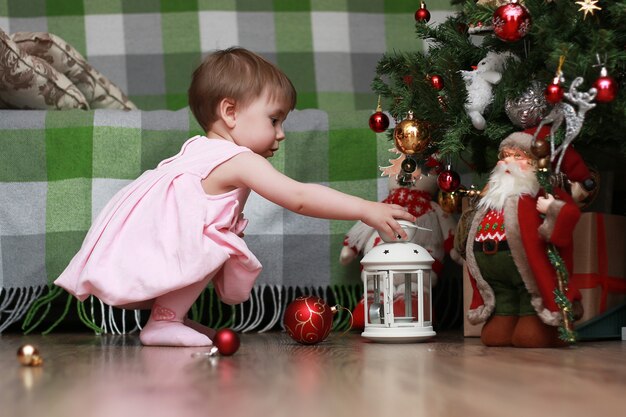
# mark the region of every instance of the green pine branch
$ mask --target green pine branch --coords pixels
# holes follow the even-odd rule
[[[575,143],[578,148],[609,150],[609,153],[626,155],[626,141],[622,140],[626,125],[626,19],[626,1],[600,2],[601,10],[585,19],[574,1],[525,0],[524,4],[532,18],[531,29],[523,40],[511,43],[500,40],[492,32],[470,39],[466,28],[480,22],[490,26],[495,7],[482,6],[473,0],[452,0],[462,8],[439,25],[418,22],[415,26],[416,37],[428,41],[428,51],[389,52],[380,59],[371,88],[384,98],[385,109],[400,121],[412,110],[417,118],[428,122],[432,128],[432,145],[427,152],[439,152],[443,157],[458,155],[478,172],[488,172],[495,163],[499,142],[511,132],[523,130],[510,122],[504,108],[506,102],[523,94],[534,80],[547,85],[555,75],[560,56],[566,57],[563,69],[566,90],[575,77],[582,76],[585,80],[581,89],[589,89],[599,75],[598,56],[621,88],[616,99],[610,103],[598,103],[595,109],[588,112],[581,132]],[[510,51],[520,58],[519,62],[510,63],[503,74],[502,80],[493,89],[493,102],[484,114],[488,127],[483,131],[474,130],[465,112],[464,104],[467,98],[465,85],[459,71],[468,70],[485,56],[488,51]],[[436,92],[428,78],[435,73],[444,79],[444,89]]]

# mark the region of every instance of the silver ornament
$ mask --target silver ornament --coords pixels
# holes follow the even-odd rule
[[[545,85],[537,81],[532,81],[529,88],[520,96],[514,99],[507,99],[505,102],[505,112],[513,124],[518,127],[525,129],[538,125],[541,120],[548,112],[548,104],[544,96]]]

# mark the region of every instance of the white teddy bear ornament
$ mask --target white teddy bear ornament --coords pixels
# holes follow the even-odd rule
[[[465,104],[466,111],[471,120],[474,127],[479,130],[484,130],[486,126],[486,121],[483,115],[486,108],[493,101],[493,86],[499,83],[502,77],[502,73],[510,59],[518,60],[517,57],[509,52],[488,52],[486,56],[480,61],[475,69],[471,71],[467,71],[461,70],[460,72],[466,85],[467,95],[467,100]]]

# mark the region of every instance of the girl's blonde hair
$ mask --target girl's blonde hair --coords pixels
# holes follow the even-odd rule
[[[188,91],[188,100],[190,108],[196,119],[205,132],[209,131],[212,125],[217,119],[217,108],[220,101],[225,98],[232,98],[238,105],[245,106],[268,90],[271,99],[281,101],[292,110],[296,107],[296,92],[294,86],[286,75],[273,64],[255,53],[240,47],[233,47],[223,50],[218,50],[207,56],[193,74],[191,84]]]

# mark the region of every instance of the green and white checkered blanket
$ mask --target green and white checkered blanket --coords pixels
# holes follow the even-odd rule
[[[111,110],[79,111],[28,111],[0,110],[0,283],[4,295],[0,311],[5,326],[22,314],[25,306],[39,296],[46,286],[59,275],[79,248],[91,222],[115,192],[166,157],[176,154],[186,139],[201,132],[187,108],[177,111],[125,111]],[[300,181],[319,183],[372,200],[381,200],[387,183],[379,177],[378,166],[388,163],[390,144],[384,134],[375,135],[366,125],[370,111],[352,111],[341,114],[312,110],[293,111],[286,123],[287,139],[272,162],[279,170]],[[330,286],[359,286],[358,264],[349,269],[337,263],[344,235],[352,223],[303,217],[280,208],[252,193],[244,211],[250,220],[245,239],[265,267],[258,281],[258,287],[269,286],[276,290],[283,288],[326,288]]]
[[[44,1],[0,0],[0,27],[8,33],[20,31],[48,31],[59,35],[77,48],[90,63],[126,91],[142,111],[0,111],[0,332],[15,323],[24,322],[26,329],[46,330],[65,318],[68,311],[77,311],[81,319],[98,331],[126,332],[140,320],[138,313],[119,313],[93,299],[80,304],[48,286],[61,272],[78,249],[94,217],[115,192],[161,160],[176,153],[186,139],[201,132],[185,105],[191,70],[207,51],[237,44],[263,54],[286,71],[299,91],[299,109],[291,114],[286,122],[287,139],[271,163],[295,180],[319,183],[376,201],[386,197],[386,180],[379,177],[379,165],[388,165],[390,144],[384,134],[375,135],[366,122],[377,102],[369,86],[382,53],[392,50],[412,50],[422,48],[414,35],[414,12],[420,3],[412,0],[292,0],[54,0]],[[245,209],[250,222],[244,239],[265,266],[250,301],[232,309],[216,308],[211,290],[193,307],[193,316],[214,326],[227,325],[240,330],[271,328],[279,321],[286,302],[298,291],[329,296],[348,308],[360,297],[358,264],[345,268],[337,262],[343,239],[352,222],[329,221],[298,216],[252,195]],[[448,1],[428,1],[434,23],[450,13]],[[66,310],[52,318],[51,302],[60,303]],[[37,325],[43,319],[54,321],[43,329]]]
[[[176,110],[187,106],[186,94],[192,71],[206,53],[215,49],[239,45],[259,53],[280,66],[292,80],[299,93],[298,109],[315,108],[327,110],[373,109],[377,103],[370,87],[378,60],[387,51],[415,50],[421,48],[421,42],[414,35],[414,12],[420,6],[417,0],[54,0],[0,0],[0,26],[5,32],[38,31],[55,33],[76,48],[93,66],[119,86],[141,110],[167,109]],[[429,0],[427,5],[432,14],[432,22],[442,21],[450,6],[448,0]]]

